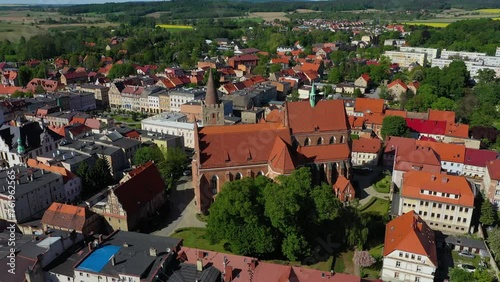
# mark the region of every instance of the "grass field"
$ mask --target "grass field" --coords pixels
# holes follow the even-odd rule
[[[191,26],[186,25],[182,25],[164,24],[159,24],[155,26],[165,29],[173,30],[176,29],[181,29],[185,30],[189,29],[193,29],[193,27]]]
[[[226,242],[221,242],[217,244],[212,244],[205,238],[206,230],[205,228],[196,228],[182,228],[173,233],[170,237],[175,238],[183,239],[183,246],[202,249],[212,251],[220,252],[225,253],[230,253],[224,249],[224,243]]]
[[[475,10],[475,12],[483,13],[494,14],[500,14],[500,9],[478,9],[480,10]]]
[[[364,206],[359,208],[362,213],[374,212],[383,215],[387,214],[389,210],[390,205],[390,201],[383,199],[374,197]]]
[[[382,193],[389,193],[390,191],[391,177],[390,175],[386,175],[386,176],[377,182],[375,183],[374,188],[377,192]]]

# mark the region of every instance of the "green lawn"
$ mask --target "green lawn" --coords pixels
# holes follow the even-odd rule
[[[456,266],[459,264],[469,264],[473,265],[477,268],[478,268],[478,264],[482,261],[481,260],[480,256],[476,254],[475,257],[476,258],[469,258],[460,256],[458,251],[451,251],[454,264]]]
[[[226,253],[231,253],[224,249],[225,242],[221,242],[217,244],[212,244],[205,238],[206,228],[198,228],[192,227],[190,228],[182,228],[174,232],[170,237],[183,239],[183,246],[201,249],[206,250],[219,252]]]
[[[383,199],[375,197],[374,197],[364,206],[360,207],[360,211],[363,213],[374,212],[383,215],[387,214],[389,210],[390,206],[390,201],[388,200]]]
[[[392,180],[390,175],[386,175],[386,176],[377,182],[375,183],[374,188],[377,192],[382,193],[389,193],[390,191],[390,185]]]
[[[354,272],[354,263],[353,261],[354,251],[350,251],[344,252],[339,254],[336,259],[334,268],[334,272],[339,273],[344,273],[353,274]]]

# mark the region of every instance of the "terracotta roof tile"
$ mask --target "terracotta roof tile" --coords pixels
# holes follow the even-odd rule
[[[490,161],[487,165],[487,167],[489,174],[490,178],[495,180],[499,180],[500,182],[500,159],[498,159],[494,161]]]
[[[388,88],[389,89],[397,85],[399,85],[405,89],[406,90],[408,89],[407,85],[402,81],[400,79],[396,79],[396,80],[392,82],[387,86]]]
[[[381,140],[377,138],[360,138],[352,141],[352,151],[355,152],[369,153],[373,153],[375,154],[379,152],[381,147]]]
[[[297,156],[293,153],[295,153],[294,149],[282,139],[278,136],[277,136],[271,151],[269,155],[268,162],[273,171],[283,174],[290,174],[294,170],[298,163],[297,160]]]
[[[470,148],[466,148],[465,151],[465,156],[464,163],[465,165],[469,165],[481,167],[486,167],[487,164],[491,161],[497,160],[498,154],[496,151],[488,150],[483,150]]]
[[[403,176],[401,196],[416,199],[422,199],[469,207],[474,207],[474,195],[468,181],[465,177],[421,171],[408,171]],[[453,196],[447,197],[430,195],[421,193],[421,189],[450,194]],[[458,199],[454,196],[452,195],[458,195]]]
[[[93,213],[85,207],[68,205],[60,203],[53,202],[49,208],[45,211],[43,216],[41,220],[42,224],[59,227],[82,232],[83,228],[84,228],[86,219]]]
[[[408,118],[406,118],[406,122],[409,129],[415,132],[420,133],[438,135],[445,135],[446,129],[446,121],[428,120]]]
[[[429,115],[428,119],[434,121],[444,121],[448,123],[455,123],[455,112],[451,111],[447,111],[435,110],[429,109]]]
[[[387,256],[395,251],[414,253],[425,257],[437,267],[437,255],[435,239],[433,230],[413,211],[411,211],[396,218],[390,221],[386,226],[384,250],[383,256]]]
[[[388,116],[400,116],[405,118],[407,117],[407,113],[406,110],[397,110],[390,109],[386,110],[385,111],[385,115]]]
[[[448,122],[446,126],[445,133],[446,136],[458,137],[467,138],[469,137],[469,125],[465,124],[457,124]]]
[[[417,140],[415,144],[419,145],[432,148],[439,156],[441,161],[453,162],[458,163],[464,163],[465,157],[465,146],[457,144],[453,144],[438,142],[427,141]]]
[[[340,143],[341,144],[334,144],[314,146],[309,146],[299,147],[298,151],[306,158],[308,163],[325,161],[330,160],[344,160],[349,158],[350,154],[350,150],[348,144],[344,144]]]
[[[383,113],[384,111],[384,100],[382,99],[362,98],[356,98],[355,103],[354,111],[357,112],[361,112],[366,113],[364,112],[377,113]]]
[[[289,124],[289,126],[292,130],[293,134],[302,133],[333,131],[337,130],[342,131],[348,129],[348,122],[343,101],[339,100],[319,100],[315,107],[311,107],[309,101],[293,102],[286,102],[286,114]]]

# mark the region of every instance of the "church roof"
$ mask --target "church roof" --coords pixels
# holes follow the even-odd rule
[[[210,70],[207,84],[207,87],[205,99],[205,103],[208,105],[213,105],[220,104],[220,102],[217,91],[215,87],[215,85],[213,77],[212,70]]]

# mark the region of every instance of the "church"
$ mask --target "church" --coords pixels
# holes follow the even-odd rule
[[[318,184],[324,182],[333,186],[341,175],[349,180],[351,174],[350,149],[350,130],[343,100],[318,100],[313,86],[309,101],[287,102],[282,110],[283,120],[263,121],[256,124],[242,124],[225,126],[221,125],[215,125],[217,116],[210,113],[203,117],[207,119],[207,126],[201,128],[195,127],[195,155],[192,162],[193,184],[195,191],[197,210],[201,212],[206,212],[226,182],[240,179],[244,177],[255,177],[263,175],[273,179],[279,175],[287,175],[297,168],[305,166],[310,167],[313,175],[313,183]],[[207,89],[206,104],[214,105],[218,100],[212,96],[212,92]],[[350,200],[355,196],[351,195],[344,195],[345,199]]]

